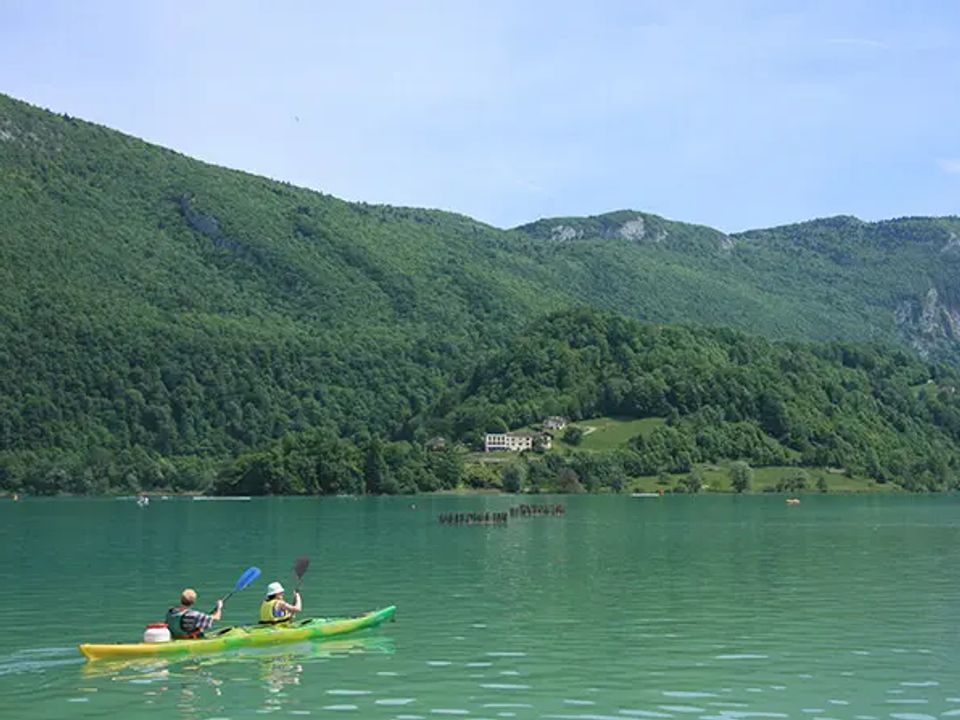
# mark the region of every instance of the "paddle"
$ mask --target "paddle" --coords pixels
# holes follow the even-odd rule
[[[261,572],[259,568],[251,566],[243,572],[236,582],[234,588],[223,597],[222,602],[224,603],[235,593],[244,589],[260,576]]]
[[[296,586],[295,592],[298,592],[302,583],[303,577],[310,565],[310,558],[307,556],[302,556],[297,558],[293,566],[293,570],[298,582]]]

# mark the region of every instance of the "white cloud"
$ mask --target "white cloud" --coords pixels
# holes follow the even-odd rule
[[[960,174],[960,158],[946,158],[938,160],[938,164],[943,172],[949,174]]]

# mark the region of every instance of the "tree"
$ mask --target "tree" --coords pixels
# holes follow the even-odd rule
[[[808,476],[806,472],[802,470],[798,470],[781,479],[777,484],[775,489],[779,492],[792,492],[805,490],[807,486]]]
[[[520,493],[523,484],[524,474],[524,467],[519,463],[510,463],[504,467],[501,473],[503,491],[510,493]]]
[[[733,490],[738,493],[742,493],[750,489],[752,481],[753,472],[748,463],[741,461],[736,461],[730,465],[729,473],[730,483]]]
[[[822,493],[826,493],[829,489],[828,484],[824,476],[820,475],[817,480],[816,486],[818,491]]]
[[[429,453],[427,460],[427,471],[434,475],[441,488],[452,489],[458,486],[463,476],[464,468],[462,457],[454,448],[445,448]]]
[[[383,446],[379,438],[374,437],[368,446],[364,466],[364,481],[366,494],[378,494],[385,491],[384,486],[388,472],[387,464],[384,458]]]
[[[563,441],[568,444],[574,446],[579,445],[584,434],[582,428],[572,425],[567,427],[562,437]]]
[[[555,487],[557,493],[582,493],[584,489],[579,480],[577,473],[572,468],[566,467],[560,470],[557,476]]]
[[[681,480],[681,484],[683,485],[686,492],[696,494],[704,487],[704,476],[702,470],[699,468],[693,468],[689,474]]]

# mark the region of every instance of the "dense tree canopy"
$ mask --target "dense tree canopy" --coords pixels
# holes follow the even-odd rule
[[[0,489],[40,492],[124,492],[155,488],[309,492],[400,491],[454,482],[482,486],[502,480],[484,468],[462,467],[452,452],[423,452],[432,435],[476,444],[480,433],[525,423],[542,411],[583,415],[602,410],[670,417],[669,427],[634,444],[628,472],[684,466],[698,458],[739,453],[753,461],[859,463],[877,477],[895,481],[925,451],[930,475],[939,480],[952,472],[953,404],[939,392],[902,396],[902,383],[931,379],[915,350],[956,357],[951,311],[956,305],[960,223],[955,218],[902,220],[872,224],[841,218],[732,236],[630,210],[592,218],[546,220],[506,232],[449,212],[346,203],[330,196],[198,162],[119,133],[0,96]],[[605,346],[587,347],[597,333],[568,314],[541,316],[584,306],[657,322],[729,326],[774,339],[885,342],[909,353],[839,346],[776,346],[723,331],[705,335],[714,354],[695,349],[700,332],[610,323],[608,344],[626,355],[608,358]],[[808,397],[801,386],[821,366],[841,366]],[[593,475],[582,466],[562,479],[569,488],[589,487]],[[720,360],[727,343],[755,356]],[[549,347],[522,340],[525,327],[534,329]],[[336,458],[320,468],[318,453]]]

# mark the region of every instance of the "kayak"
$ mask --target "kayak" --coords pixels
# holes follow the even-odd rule
[[[393,618],[396,612],[396,605],[380,609],[356,617],[328,619],[319,618],[296,621],[279,625],[262,625],[226,628],[200,639],[174,640],[166,642],[147,643],[79,644],[79,651],[90,660],[104,660],[143,657],[165,657],[229,651],[237,648],[269,646],[339,636],[377,626]]]

